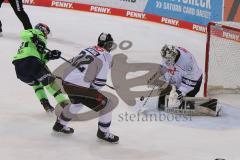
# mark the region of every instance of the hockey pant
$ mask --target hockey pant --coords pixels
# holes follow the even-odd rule
[[[51,95],[53,95],[57,102],[60,103],[67,100],[67,99],[61,91],[61,89],[55,80],[55,76],[51,73],[47,66],[41,62],[38,58],[34,57],[30,57],[14,61],[15,69],[17,77],[17,78],[31,86],[33,86],[33,90],[34,89],[36,94],[40,101],[43,98],[47,98],[44,88],[46,88]]]
[[[71,105],[66,110],[64,107],[63,111],[60,116],[60,120],[62,120],[62,123],[65,124],[72,119],[77,112],[82,109],[83,105],[86,106],[92,110],[93,110],[98,113],[99,117],[99,121],[98,124],[102,131],[107,131],[111,123],[112,115],[112,111],[111,107],[108,102],[108,98],[99,92],[97,90],[80,86],[71,83],[65,82],[63,82],[63,85],[64,89],[68,96],[71,102]],[[70,113],[68,113],[69,110]]]

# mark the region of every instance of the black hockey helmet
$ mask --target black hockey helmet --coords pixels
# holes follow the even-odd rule
[[[50,29],[47,25],[42,23],[38,23],[35,27],[35,29],[37,29],[41,31],[44,35],[47,39],[47,35],[50,34]]]
[[[98,38],[98,46],[103,48],[110,52],[113,46],[113,42],[114,42],[112,37],[111,34],[107,33],[101,33],[99,37]]]

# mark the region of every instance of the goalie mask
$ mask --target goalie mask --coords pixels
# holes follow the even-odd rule
[[[176,58],[178,54],[178,52],[175,46],[171,45],[164,45],[162,49],[161,50],[161,55],[163,59],[167,65],[173,65],[175,62]]]
[[[107,50],[109,53],[112,49],[113,45],[113,39],[111,35],[112,34],[106,33],[101,33],[99,37],[98,38],[98,46],[103,48]]]
[[[35,29],[36,29],[40,30],[44,35],[46,39],[47,37],[47,35],[50,34],[50,29],[47,25],[42,23],[38,23],[35,27]]]

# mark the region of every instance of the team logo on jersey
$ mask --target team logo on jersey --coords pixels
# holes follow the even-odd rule
[[[169,73],[172,75],[174,75],[176,71],[176,68],[174,67],[172,68],[168,68],[167,71]]]

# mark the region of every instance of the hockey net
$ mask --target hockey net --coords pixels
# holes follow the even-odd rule
[[[224,22],[218,23],[210,22],[208,26],[208,36],[206,46],[205,76],[204,96],[210,96],[216,94],[228,94],[226,93],[235,94],[240,94],[240,23],[232,22]]]

